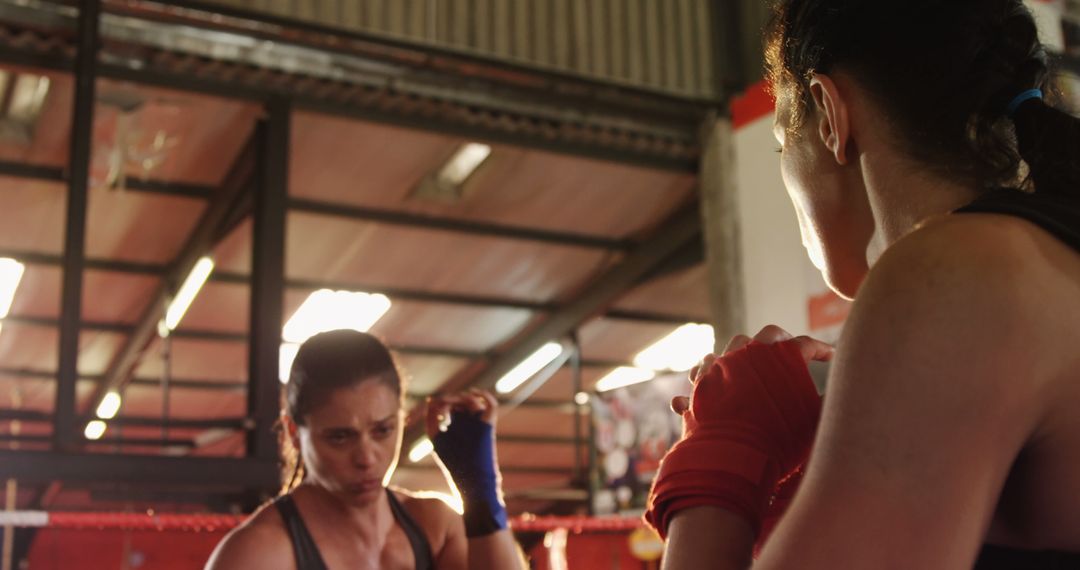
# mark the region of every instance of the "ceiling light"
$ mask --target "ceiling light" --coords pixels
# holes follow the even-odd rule
[[[711,353],[714,349],[714,335],[712,326],[703,324],[690,323],[681,326],[665,337],[639,353],[634,359],[634,366],[656,370],[662,370],[685,371],[690,369],[701,360],[704,355]]]
[[[508,393],[513,391],[542,369],[561,355],[563,351],[563,345],[557,342],[549,342],[525,359],[496,382],[495,389],[501,393]]]
[[[210,275],[214,268],[214,261],[208,257],[202,257],[197,261],[178,292],[166,311],[165,324],[167,329],[171,331],[176,329],[191,304]]]
[[[293,362],[298,352],[300,345],[296,343],[284,343],[280,346],[279,355],[279,379],[282,384],[286,384],[288,382]]]
[[[286,342],[301,343],[318,333],[341,329],[349,329],[365,333],[391,308],[391,302],[385,295],[323,289],[311,294],[297,310],[285,325],[283,331],[283,337]]]
[[[37,118],[41,111],[50,88],[50,79],[44,76],[29,74],[19,74],[16,78],[7,111],[7,118],[31,125]]]
[[[99,440],[104,434],[107,428],[107,424],[103,421],[99,420],[93,420],[86,425],[84,433],[85,437],[90,440]]]
[[[631,385],[651,380],[656,376],[655,371],[649,369],[623,366],[617,368],[599,380],[596,385],[597,392],[604,392]]]
[[[24,273],[25,267],[22,263],[10,258],[0,258],[0,319],[7,316],[13,301],[16,290]]]
[[[451,188],[461,186],[479,167],[492,154],[492,149],[489,145],[478,143],[466,143],[460,147],[439,171],[437,175],[437,181],[440,186]]]
[[[122,401],[120,395],[116,392],[108,392],[103,398],[101,402],[98,406],[96,412],[97,417],[104,420],[111,419],[116,415],[120,408]]]
[[[408,456],[410,462],[417,463],[426,457],[434,451],[434,447],[432,441],[426,437],[421,438],[423,439],[418,440],[410,450]]]
[[[585,392],[577,392],[574,397],[574,400],[577,405],[583,406],[588,404],[590,399],[589,394]]]
[[[16,73],[0,72],[0,93],[7,93],[0,107],[0,140],[21,145],[28,145],[33,141],[34,132],[50,91],[51,81],[49,77],[27,73]]]

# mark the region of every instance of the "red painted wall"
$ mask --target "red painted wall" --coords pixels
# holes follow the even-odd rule
[[[658,563],[651,565],[636,559],[630,553],[627,533],[605,533],[601,534],[570,534],[567,541],[567,562],[569,570],[647,570],[660,567]],[[546,570],[550,567],[546,548],[540,543],[530,554],[532,568],[538,570]]]
[[[30,570],[193,570],[202,568],[216,545],[224,536],[226,532],[195,532],[40,529],[34,539],[28,558]]]

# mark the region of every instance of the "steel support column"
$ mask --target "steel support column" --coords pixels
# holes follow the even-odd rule
[[[59,450],[67,450],[74,447],[76,440],[76,391],[84,262],[86,218],[94,111],[97,56],[99,41],[100,0],[83,0],[80,4],[78,24],[78,45],[75,67],[74,107],[71,127],[65,238],[63,260],[60,338],[59,342],[58,381],[55,399],[54,447]]]
[[[573,462],[574,468],[572,480],[578,482],[584,482],[581,457],[582,438],[581,427],[581,405],[577,403],[577,394],[582,392],[582,362],[581,345],[576,331],[570,334],[571,344],[573,352],[570,358],[570,366],[572,378],[572,390],[571,399],[575,402],[573,416],[573,441],[574,453]]]
[[[253,216],[253,241],[250,308],[248,417],[254,419],[254,429],[249,432],[246,446],[247,456],[265,460],[276,460],[277,448],[273,427],[278,415],[279,355],[283,322],[285,230],[291,114],[290,104],[285,99],[273,99],[267,105],[267,118],[258,128],[256,137],[260,144],[257,165],[257,180]]]

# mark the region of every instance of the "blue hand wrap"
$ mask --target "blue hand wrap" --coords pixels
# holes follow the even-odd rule
[[[507,512],[499,494],[499,477],[496,469],[493,425],[484,421],[476,414],[453,411],[448,429],[436,435],[433,441],[435,451],[457,487],[463,499],[466,534],[470,538],[488,535],[508,527]]]

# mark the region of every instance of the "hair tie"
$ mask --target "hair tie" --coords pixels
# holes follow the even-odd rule
[[[1011,119],[1021,104],[1031,99],[1043,99],[1043,93],[1041,89],[1035,88],[1020,92],[1008,105],[1006,109],[1006,113]]]

